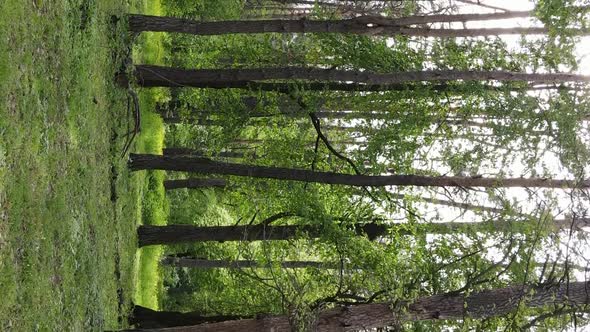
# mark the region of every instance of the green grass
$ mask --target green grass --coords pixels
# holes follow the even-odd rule
[[[163,251],[161,246],[148,246],[137,250],[136,257],[136,268],[135,272],[136,286],[134,294],[134,303],[154,309],[160,308],[160,296],[162,289],[161,274],[159,270],[159,262]],[[165,171],[143,171],[139,173],[145,176],[142,187],[141,204],[142,224],[165,225],[168,215],[168,207],[163,184],[165,176]],[[146,111],[142,113],[142,136],[138,139],[137,146],[140,152],[161,154],[164,134],[162,119],[154,113]],[[142,91],[142,105],[151,105],[147,100],[150,96],[148,91]]]
[[[137,250],[135,261],[135,290],[133,296],[134,303],[154,309],[159,309],[161,306],[162,282],[159,263],[164,249],[160,246],[149,246]],[[164,125],[160,116],[153,112],[156,102],[168,99],[168,91],[164,89],[145,89],[140,91],[139,96],[142,107],[141,120],[141,134],[136,143],[136,150],[145,153],[162,154],[164,139]],[[166,225],[168,215],[168,207],[163,184],[165,176],[165,171],[141,171],[145,178],[142,182],[141,209],[142,219],[140,223],[154,225]],[[165,34],[159,33],[142,33],[138,38],[134,50],[133,59],[134,63],[164,64],[164,42]],[[163,11],[159,1],[149,1],[149,7],[146,3],[136,11],[152,15],[162,15]]]
[[[0,305],[0,330],[30,331],[67,330],[77,331],[115,329],[123,326],[134,295],[134,278],[138,278],[134,266],[136,247],[136,227],[148,214],[160,219],[165,213],[146,213],[146,210],[165,211],[163,206],[141,208],[142,201],[149,195],[150,176],[142,172],[130,174],[125,159],[120,156],[128,123],[125,90],[114,85],[113,78],[126,52],[126,35],[124,21],[112,23],[111,16],[123,14],[127,9],[123,0],[8,1],[0,1],[0,154],[0,284],[4,293]],[[161,150],[163,138],[162,124],[154,116],[143,111],[142,135],[136,141],[136,148],[148,152]]]
[[[147,307],[159,310],[162,290],[162,285],[159,261],[162,255],[163,250],[161,246],[149,246],[137,250],[136,259],[137,265],[136,276],[136,286],[134,296],[134,303]],[[143,223],[154,225],[165,225],[168,213],[164,189],[162,183],[165,175],[164,172],[150,172],[147,177],[144,190],[143,205]]]

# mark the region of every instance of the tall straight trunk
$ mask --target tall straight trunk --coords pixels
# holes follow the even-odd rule
[[[205,152],[201,150],[193,149],[189,148],[173,147],[163,148],[163,155],[170,156],[190,155],[191,156],[205,156]],[[229,158],[243,158],[245,153],[240,152],[230,151],[221,151],[214,154],[214,157]]]
[[[309,5],[313,6],[317,4],[317,5],[325,7],[338,7],[342,6],[341,4],[337,3],[333,3],[324,1],[312,0],[271,0],[271,1],[284,4],[288,4],[296,6],[309,6]]]
[[[432,204],[452,207],[478,212],[489,212],[499,214],[505,213],[504,209],[485,206],[476,205],[468,203],[457,202],[450,200],[445,200],[427,197],[414,197],[407,195],[401,194],[389,193],[388,195],[393,198],[402,200],[407,199],[416,199],[420,202],[424,202]]]
[[[260,264],[259,262],[251,260],[212,260],[183,257],[177,257],[167,256],[160,261],[164,265],[179,267],[183,267],[203,269],[225,268],[230,269],[253,268],[269,268],[273,267],[273,264]],[[338,264],[332,264],[324,262],[312,261],[282,261],[277,264],[283,268],[287,268],[291,269],[304,268],[333,269],[339,268]]]
[[[167,148],[163,148],[163,155],[170,156],[188,155],[199,156],[203,156],[205,155],[204,151],[189,148],[175,147],[165,147]]]
[[[213,179],[191,178],[186,179],[170,180],[164,180],[164,186],[166,190],[170,190],[186,188],[190,189],[203,188],[222,188],[226,187],[227,183],[225,179]]]
[[[164,123],[169,124],[179,124],[184,123],[196,125],[207,126],[223,126],[224,124],[223,122],[219,121],[201,118],[202,119],[195,119],[185,118],[173,116],[171,117],[163,117],[163,119]]]
[[[386,84],[375,84],[328,82],[271,82],[249,81],[205,81],[193,78],[187,74],[187,70],[145,65],[138,65],[134,73],[138,85],[144,87],[169,87],[173,88],[186,87],[221,89],[232,88],[289,93],[298,89],[302,89],[310,91],[346,91],[350,92],[359,91],[375,92],[380,91],[399,91],[428,90],[453,93],[461,93],[472,92],[474,88],[471,84],[419,83],[405,84],[400,83]],[[514,87],[496,86],[488,84],[481,84],[476,88],[489,91],[504,91],[508,89],[522,91],[553,90],[577,90],[575,87],[543,85],[539,86],[532,84],[522,87]],[[117,82],[129,82],[125,74],[121,73],[117,76]]]
[[[159,311],[137,305],[135,305],[131,315],[129,318],[129,324],[137,327],[150,329],[157,328],[191,325],[232,320],[242,319],[246,317],[233,315],[211,316],[204,316],[199,312],[181,312]]]
[[[573,180],[558,180],[539,178],[494,178],[472,177],[405,175],[380,175],[376,176],[347,174],[328,172],[318,172],[309,170],[237,164],[214,161],[205,158],[181,156],[176,157],[142,154],[131,154],[129,165],[132,171],[140,170],[157,169],[163,170],[195,172],[205,174],[217,174],[296,181],[330,184],[336,184],[356,186],[424,186],[447,187],[531,187],[554,188],[585,188],[590,187],[590,179],[578,182]]]
[[[473,0],[456,0],[459,2],[466,3],[472,5],[479,6],[485,8],[496,10],[499,10],[504,12],[508,12],[510,11],[506,9],[501,7],[495,6],[490,5],[479,2],[481,1]]]
[[[141,15],[128,15],[129,29],[133,32],[153,31],[182,33],[198,35],[217,35],[239,33],[251,34],[256,33],[347,33],[354,34],[392,36],[396,35],[438,37],[463,37],[508,34],[545,34],[549,30],[545,28],[523,28],[519,27],[487,29],[439,29],[407,27],[407,25],[422,24],[440,22],[455,22],[493,20],[530,16],[531,12],[525,11],[505,13],[414,16],[395,18],[389,18],[378,16],[361,16],[349,19],[339,20],[268,20],[203,22],[181,18]],[[573,29],[572,33],[582,33],[587,31]]]
[[[302,225],[266,226],[261,224],[248,226],[205,226],[183,225],[168,225],[164,226],[142,225],[138,227],[138,236],[139,246],[162,244],[170,244],[188,242],[224,241],[241,241],[286,240],[293,239],[302,236],[309,238],[319,238],[324,232],[321,226],[313,225]],[[432,234],[450,234],[462,229],[483,232],[489,231],[498,232],[521,232],[531,227],[531,223],[523,222],[513,222],[509,220],[497,220],[499,221],[432,223],[421,225],[424,232]],[[390,233],[395,233],[405,235],[413,235],[412,231],[407,229],[407,225],[400,223],[386,225],[374,222],[353,224],[353,231],[358,235],[365,235],[372,240]],[[550,227],[555,231],[571,227],[576,230],[582,227],[590,227],[590,218],[578,218],[576,219],[563,219],[555,220]]]
[[[208,226],[204,227],[191,225],[170,225],[164,226],[142,225],[138,227],[138,236],[139,246],[162,244],[170,244],[188,242],[221,241],[251,241],[274,240],[283,240],[294,239],[301,235],[311,238],[319,238],[323,233],[322,228],[316,225],[300,225],[270,226],[258,224],[259,225],[241,226]],[[371,238],[374,238],[386,234],[388,230],[388,226],[369,223],[367,224],[356,224],[354,229],[356,233],[360,235],[365,234]]]
[[[395,325],[406,322],[432,320],[461,320],[466,318],[481,319],[502,316],[517,310],[521,305],[530,308],[535,308],[569,306],[576,307],[590,304],[590,282],[572,282],[550,286],[535,287],[518,285],[465,294],[444,294],[422,297],[412,302],[393,303],[373,303],[334,308],[325,310],[319,313],[317,319],[311,328],[318,332],[337,332],[367,330]],[[292,328],[289,322],[289,317],[283,316],[263,316],[256,318],[210,323],[157,330],[152,331],[161,331],[178,332],[182,331],[201,332],[223,332],[254,331],[291,332]]]
[[[477,71],[443,70],[409,71],[386,73],[378,73],[366,71],[361,71],[300,67],[291,67],[239,69],[201,69],[193,70],[151,65],[138,65],[135,70],[140,82],[160,81],[168,79],[183,85],[197,85],[209,83],[244,82],[271,80],[302,80],[334,82],[352,82],[370,85],[383,85],[402,84],[426,81],[430,82],[469,81],[484,81],[488,80],[505,81],[523,81],[538,84],[570,82],[590,82],[590,76],[567,73],[532,73],[501,71]]]
[[[467,90],[460,86],[449,86],[445,84],[429,85],[415,85],[411,86],[400,84],[395,84],[373,85],[350,83],[318,82],[302,82],[298,83],[288,82],[270,82],[238,81],[212,82],[194,81],[190,76],[186,75],[185,70],[179,69],[168,71],[164,74],[160,76],[160,69],[156,68],[152,71],[152,66],[144,65],[136,66],[134,73],[138,85],[144,87],[170,87],[174,88],[183,87],[222,89],[230,88],[269,91],[283,93],[287,93],[303,87],[307,91],[404,91],[419,88],[423,89],[427,88],[436,91],[460,91]],[[120,74],[117,79],[119,81],[128,80],[124,74]],[[485,89],[495,90],[499,90],[499,87],[489,86],[484,86]]]
[[[233,144],[233,149],[252,149],[252,147],[248,147],[249,145],[256,146],[264,144],[265,142],[269,142],[268,140],[254,139],[236,139],[229,144]],[[363,145],[368,143],[366,141],[354,140],[335,140],[330,142],[333,144],[350,145]],[[304,144],[312,147],[315,146],[315,140],[313,141],[309,141]]]

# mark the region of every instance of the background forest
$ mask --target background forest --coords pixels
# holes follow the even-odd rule
[[[373,31],[358,33],[309,33],[223,34],[240,31],[239,20],[326,20],[352,19],[362,17],[412,17],[416,15],[507,14],[504,10],[460,2],[381,1],[369,2],[229,2],[199,6],[182,2],[165,3],[165,15],[202,21],[235,20],[221,23],[217,33],[214,25],[194,27],[195,35],[172,33],[165,37],[168,53],[163,65],[194,70],[181,73],[162,67],[135,67],[139,85],[170,87],[169,94],[156,108],[166,123],[164,159],[132,156],[132,169],[155,168],[213,173],[214,178],[167,171],[165,182],[169,225],[190,225],[195,228],[178,228],[176,235],[161,235],[162,229],[140,229],[140,244],[164,244],[159,301],[161,310],[199,313],[203,316],[253,316],[262,313],[284,314],[305,329],[324,308],[372,303],[400,303],[438,294],[468,294],[515,285],[547,285],[585,279],[585,238],[581,228],[587,225],[587,116],[584,78],[563,74],[579,71],[575,46],[583,29],[585,8],[574,2],[548,1],[529,4],[533,11],[507,13],[523,21],[544,23],[545,35],[505,29],[507,23],[489,22],[484,28],[503,27],[503,34],[525,34],[519,39],[505,41],[494,30],[476,32],[474,38],[437,38],[435,28],[469,31],[468,24],[428,22],[416,25],[416,37]],[[534,326],[559,329],[583,323],[585,316],[563,315],[563,305],[542,309],[521,306],[521,310],[499,319],[490,307],[484,320],[423,321],[397,327],[415,329],[522,329]],[[256,167],[265,166],[360,175],[413,175],[392,186],[345,186],[251,178],[264,171]],[[556,74],[550,77],[499,77],[498,72]],[[150,30],[149,23],[131,19],[132,30]],[[284,27],[272,30],[270,21],[264,21],[263,31],[303,31]],[[277,169],[267,170],[262,177],[279,177]],[[331,181],[325,172],[312,182]],[[421,73],[404,81],[400,73]],[[305,69],[324,69],[320,74]],[[165,22],[155,29],[167,30]]]
[[[588,272],[590,211],[588,61],[587,2],[573,0],[497,1],[171,0],[94,2],[71,0],[62,6],[37,1],[29,8],[10,2],[0,4],[2,49],[9,65],[1,65],[3,112],[0,118],[0,280],[7,298],[0,306],[0,328],[8,330],[109,330],[131,328],[155,331],[365,331],[463,331],[584,330],[588,322]],[[7,70],[19,62],[18,71]]]

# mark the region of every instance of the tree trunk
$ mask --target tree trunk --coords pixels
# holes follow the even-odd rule
[[[203,316],[198,312],[190,312],[184,313],[180,312],[158,311],[137,305],[135,305],[132,314],[129,318],[129,324],[142,328],[159,328],[179,326],[191,325],[240,319],[245,317],[241,316],[230,315],[224,316]]]
[[[176,116],[173,116],[169,117],[163,117],[163,119],[164,123],[169,124],[179,124],[183,123],[196,125],[207,126],[223,126],[224,124],[223,122],[219,121],[201,118],[202,119],[196,119],[184,118]]]
[[[232,149],[253,149],[262,144],[267,143],[271,143],[273,142],[268,140],[254,139],[236,139],[229,143],[232,145]],[[365,141],[356,140],[350,139],[352,140],[338,140],[330,141],[334,145],[364,145],[368,143]],[[313,141],[304,142],[306,146],[313,147],[315,146],[315,140]]]
[[[502,316],[517,310],[520,304],[529,308],[539,308],[553,306],[581,306],[590,304],[590,282],[571,282],[552,286],[534,287],[518,285],[502,288],[494,289],[468,294],[444,294],[422,297],[412,302],[393,303],[374,303],[335,308],[321,311],[311,328],[315,331],[322,332],[335,332],[367,330],[395,325],[406,322],[429,320],[459,320],[467,318],[480,319]],[[253,331],[292,332],[288,316],[264,316],[259,318],[246,319],[171,328],[152,331],[187,332],[216,332],[220,331],[229,332]]]
[[[138,227],[138,236],[139,246],[188,242],[217,241],[251,241],[274,240],[283,240],[294,239],[301,235],[311,238],[319,238],[323,233],[321,227],[314,225],[300,225],[270,226],[258,224],[247,226],[209,226],[203,227],[191,225],[170,225],[164,226],[142,225]],[[388,226],[369,223],[367,224],[359,224],[355,226],[355,232],[360,235],[365,234],[370,238],[374,238],[387,233]]]
[[[274,264],[261,264],[256,261],[250,260],[212,260],[182,257],[183,258],[167,256],[160,262],[164,265],[179,267],[183,267],[204,269],[225,268],[231,269],[252,268],[271,268]],[[323,262],[311,261],[282,261],[277,264],[283,268],[287,268],[291,269],[304,268],[333,269],[337,269],[340,267],[336,264],[332,264]]]
[[[488,212],[498,214],[502,214],[506,211],[504,209],[485,206],[471,204],[469,203],[456,202],[451,200],[445,200],[433,198],[425,197],[414,197],[410,195],[398,194],[392,193],[388,193],[389,196],[395,199],[403,200],[408,199],[413,199],[418,201],[416,202],[424,202],[432,204],[453,207],[461,209],[468,210],[476,212]]]
[[[192,189],[199,188],[224,188],[227,184],[225,179],[210,179],[192,178],[187,179],[171,180],[164,180],[164,186],[166,190],[170,190],[186,188]]]
[[[170,87],[174,88],[185,87],[221,89],[231,88],[266,91],[282,93],[288,93],[302,89],[310,91],[346,91],[350,92],[361,91],[373,92],[384,91],[408,91],[428,89],[434,91],[454,93],[461,93],[472,92],[474,88],[472,84],[455,84],[449,85],[444,83],[436,84],[424,83],[402,84],[371,84],[328,82],[270,82],[248,81],[205,81],[192,79],[185,70],[176,68],[166,69],[160,74],[161,67],[144,65],[136,66],[134,73],[138,85],[144,87]],[[557,89],[558,90],[574,90],[578,88],[562,86],[551,86],[545,85],[538,87],[533,84],[523,87],[513,87],[495,86],[488,84],[480,84],[477,89],[492,91],[504,91],[508,89],[516,91],[528,91]],[[124,73],[119,73],[117,81],[124,82],[129,81]],[[156,67],[153,71],[151,67]]]
[[[201,150],[192,149],[188,148],[173,147],[169,148],[163,148],[163,155],[170,156],[179,156],[183,155],[190,156],[198,156],[200,157],[205,156],[205,152]],[[243,158],[245,153],[240,152],[230,151],[221,151],[213,155],[214,157],[229,158]]]
[[[274,226],[257,224],[249,226],[207,226],[181,225],[168,225],[164,226],[142,225],[138,227],[138,236],[139,246],[188,242],[225,241],[252,241],[275,240],[287,240],[296,238],[301,235],[310,238],[319,238],[324,233],[321,226],[313,225],[294,225]],[[498,220],[500,221],[432,223],[421,225],[424,232],[432,234],[450,234],[462,229],[480,232],[492,231],[497,232],[521,232],[531,227],[531,223],[525,222],[514,222],[510,220]],[[402,223],[390,224],[384,224],[372,222],[358,223],[353,225],[353,231],[358,235],[365,235],[371,240],[392,233],[404,235],[413,235],[412,231],[406,229],[407,225]],[[582,227],[590,227],[590,218],[578,218],[574,219],[564,219],[554,220],[549,227],[554,231],[570,228],[577,230]]]
[[[179,117],[173,117],[175,116],[170,117],[166,116],[167,117],[163,117],[163,122],[166,124],[178,124],[182,123],[182,119]]]
[[[188,155],[199,156],[203,156],[206,154],[201,150],[197,150],[189,148],[173,147],[168,147],[163,149],[163,155],[170,156]]]
[[[493,20],[521,17],[528,17],[531,13],[527,11],[505,13],[440,15],[413,16],[396,18],[389,18],[378,16],[361,16],[350,19],[340,20],[271,20],[235,21],[203,22],[179,18],[142,15],[134,14],[129,16],[129,29],[133,32],[153,31],[175,33],[182,33],[198,35],[216,35],[240,33],[250,34],[257,33],[347,33],[354,34],[392,36],[397,35],[435,37],[464,37],[509,34],[546,34],[548,29],[541,27],[524,28],[520,27],[481,29],[438,29],[406,27],[408,25],[433,23],[438,22],[455,22]],[[588,33],[584,29],[568,31],[575,34],[581,34]]]
[[[359,186],[424,186],[447,187],[530,187],[553,188],[585,188],[590,187],[590,180],[579,181],[571,180],[558,180],[539,178],[506,178],[460,177],[409,175],[380,175],[376,176],[347,174],[328,172],[319,172],[308,170],[226,163],[214,161],[205,158],[181,156],[175,157],[141,154],[131,154],[129,166],[134,171],[138,170],[157,169],[163,170],[195,172],[205,174],[216,174],[298,181],[305,182]]]
[[[377,86],[396,85],[417,82],[481,81],[493,80],[498,81],[523,81],[538,84],[554,84],[566,82],[590,82],[590,76],[567,73],[533,73],[498,71],[472,71],[442,70],[410,71],[387,73],[377,73],[365,71],[361,71],[315,68],[297,67],[262,68],[244,69],[202,69],[192,70],[151,65],[139,65],[135,67],[138,81],[148,85],[165,80],[171,80],[177,84],[189,86],[207,84],[222,84],[232,82],[246,82],[272,80],[302,80],[336,82],[351,82]]]
[[[195,81],[182,69],[166,70],[162,77],[158,68],[152,71],[151,66],[144,65],[136,66],[134,73],[138,85],[144,87],[170,87],[174,88],[183,87],[222,89],[230,88],[269,91],[284,93],[289,93],[303,87],[305,90],[312,91],[401,91],[410,90],[418,88],[427,88],[437,91],[462,91],[462,87],[450,86],[444,84],[432,85],[410,86],[400,84],[372,85],[349,83],[320,82],[310,83],[305,82],[297,83],[287,82],[287,83],[243,81],[205,82],[199,80]],[[499,87],[487,86],[483,88],[494,90],[499,90]],[[118,80],[126,80],[126,76],[120,76]]]
[[[456,1],[466,3],[468,4],[478,6],[485,8],[496,10],[499,10],[504,12],[508,12],[510,11],[506,9],[501,7],[495,6],[490,5],[479,2],[481,1],[473,0],[458,0]]]

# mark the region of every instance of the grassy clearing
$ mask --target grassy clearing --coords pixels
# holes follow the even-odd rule
[[[163,250],[162,246],[151,246],[137,250],[135,261],[135,290],[133,296],[134,303],[154,309],[160,308],[162,285],[159,263]],[[153,112],[156,102],[168,99],[168,91],[164,89],[144,89],[139,92],[140,102],[142,106],[141,123],[141,134],[136,143],[136,151],[147,153],[162,154],[164,139],[164,127],[161,117]],[[168,215],[168,206],[163,183],[165,176],[165,171],[144,171],[137,173],[144,177],[141,185],[141,206],[142,224],[166,225]],[[164,64],[164,42],[165,34],[159,33],[142,33],[137,39],[133,55],[134,63]],[[153,15],[162,15],[163,11],[159,1],[150,1],[149,6],[145,3],[134,11]]]
[[[128,124],[125,90],[114,85],[113,78],[126,53],[126,33],[124,21],[112,22],[111,16],[126,12],[125,0],[69,0],[60,2],[46,1],[0,1],[0,105],[0,281],[4,297],[0,304],[0,330],[30,331],[39,330],[93,330],[116,329],[124,325],[134,292],[136,234],[136,225],[147,217],[140,206],[152,181],[144,173],[129,174],[125,159],[120,156]],[[161,150],[163,135],[162,123],[146,113],[136,148],[150,153]]]
[[[135,212],[134,185],[128,174],[125,161],[119,156],[126,124],[125,91],[115,86],[112,79],[124,52],[124,27],[111,22],[111,15],[126,10],[121,1],[92,1],[71,0],[59,2],[30,2],[4,1],[0,6],[2,79],[0,151],[2,156],[0,275],[4,296],[0,306],[0,328],[26,331],[41,330],[87,330],[119,327],[129,306],[133,284],[132,254],[135,244],[135,224],[138,217]]]
[[[162,246],[149,246],[137,250],[136,257],[134,303],[154,309],[160,308],[160,297],[162,284],[159,269],[159,262],[162,252]],[[141,220],[142,224],[165,225],[168,215],[168,207],[163,184],[165,176],[165,171],[145,171],[138,173],[143,175],[141,201]],[[163,124],[161,118],[152,112],[142,112],[142,132],[147,133],[139,138],[137,145],[140,152],[161,154],[163,141]],[[146,93],[142,91],[142,109],[151,104],[146,102]]]

